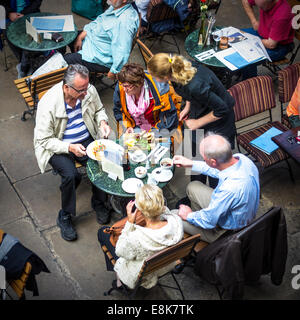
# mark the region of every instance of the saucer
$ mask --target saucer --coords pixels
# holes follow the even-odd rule
[[[157,168],[152,171],[152,174],[155,180],[159,182],[166,182],[172,179],[173,176],[173,172],[170,170],[168,170],[160,168]]]
[[[124,180],[122,184],[122,187],[125,192],[130,193],[135,193],[139,188],[143,186],[143,184],[144,184],[142,180],[135,178],[129,178],[125,180]]]

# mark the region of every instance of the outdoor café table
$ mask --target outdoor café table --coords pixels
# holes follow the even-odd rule
[[[30,51],[41,52],[58,49],[66,46],[70,43],[76,38],[78,31],[76,26],[74,23],[74,31],[66,32],[57,32],[62,35],[64,40],[60,42],[56,42],[52,40],[43,39],[43,36],[41,37],[42,39],[41,43],[34,41],[31,36],[26,33],[26,20],[33,16],[37,17],[48,16],[52,16],[56,14],[50,13],[40,12],[26,15],[18,19],[10,24],[7,28],[7,37],[10,42],[17,47],[26,50]]]
[[[195,56],[203,52],[213,49],[215,50],[215,43],[213,40],[210,45],[206,45],[203,49],[203,46],[198,44],[199,33],[199,29],[197,29],[190,33],[187,37],[184,44],[186,52],[188,53],[190,57],[194,59],[195,61],[199,62]],[[229,70],[223,63],[214,56],[211,57],[200,62],[205,65],[212,70],[221,77],[221,80],[225,87],[228,88],[230,87],[232,78],[234,71]],[[219,27],[214,30],[221,29],[221,27]],[[219,47],[216,51],[220,51]]]
[[[196,58],[196,54],[197,55],[208,50],[213,49],[217,52],[223,50],[218,47],[216,51],[215,43],[212,39],[210,45],[206,45],[203,49],[203,46],[198,44],[199,33],[199,29],[197,29],[190,33],[187,37],[184,45],[186,51],[192,59],[205,65],[216,73],[216,74],[226,88],[230,88],[232,82],[232,78],[235,74],[239,74],[241,69],[239,69],[232,71],[224,64],[214,56],[201,61],[201,62]],[[212,30],[214,31],[222,29],[222,26],[217,26]]]
[[[108,174],[102,170],[101,165],[99,165],[98,161],[92,159],[88,159],[86,169],[88,177],[93,184],[98,188],[110,195],[110,200],[113,206],[115,207],[112,202],[118,202],[118,208],[113,208],[118,211],[120,207],[120,210],[123,216],[126,216],[126,206],[129,201],[134,199],[134,193],[129,193],[125,192],[122,188],[122,181],[120,179],[114,180],[108,177]],[[145,166],[144,162],[140,163],[130,163],[130,171],[124,171],[124,181],[129,178],[136,178],[134,171],[135,168],[139,166]],[[166,186],[172,179],[166,182],[159,182],[158,187],[162,188]],[[150,173],[155,169],[159,167],[159,162],[155,167],[150,167],[147,172]],[[146,185],[148,177],[146,174],[146,178],[141,179]],[[165,158],[168,154],[161,158]],[[174,168],[172,170],[174,173]]]
[[[300,144],[298,144],[296,139],[294,138],[298,135],[298,131],[300,131],[300,127],[296,127],[284,132],[283,133],[273,137],[272,140],[281,148],[287,153],[299,164],[300,164]]]

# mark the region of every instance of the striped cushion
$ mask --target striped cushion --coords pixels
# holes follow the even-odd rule
[[[279,71],[278,74],[278,89],[279,101],[283,103],[286,103],[290,101],[297,84],[298,80],[300,76],[300,63],[296,63],[292,65],[291,65],[284,69]]]
[[[237,143],[241,146],[261,164],[261,166],[265,168],[288,158],[288,156],[283,150],[279,148],[270,155],[269,155],[250,145],[250,141],[256,138],[269,129],[273,126],[277,128],[282,131],[286,131],[288,129],[276,120],[275,122],[269,123],[237,136]]]
[[[276,106],[275,99],[274,88],[271,76],[259,76],[248,79],[237,84],[228,89],[229,93],[233,96],[236,102],[234,108],[235,116],[235,120],[238,121],[273,108]]]

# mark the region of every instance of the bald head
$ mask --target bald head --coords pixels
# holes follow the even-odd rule
[[[232,155],[231,146],[228,140],[225,138],[219,135],[215,134],[210,134],[204,138],[200,144],[200,153],[205,160],[208,160],[213,159],[219,164],[223,164],[228,162],[232,159]]]

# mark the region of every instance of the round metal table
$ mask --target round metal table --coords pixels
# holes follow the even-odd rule
[[[88,159],[86,169],[87,175],[91,182],[98,188],[110,195],[110,201],[113,209],[120,213],[121,212],[126,217],[126,206],[129,201],[134,199],[134,194],[125,192],[122,188],[122,182],[118,178],[116,181],[108,177],[108,174],[102,170],[101,166],[96,160]],[[124,171],[124,179],[135,178],[134,169],[139,166],[143,166],[145,165],[140,163],[136,164],[130,163],[130,171]],[[157,183],[159,187],[162,188],[167,185],[170,181]],[[148,171],[149,174],[160,165],[156,165],[155,167],[151,167]],[[146,185],[148,177],[146,176],[145,178],[141,179]],[[173,172],[174,174],[174,167]]]
[[[57,16],[58,19],[60,16],[52,13],[38,12],[40,13],[35,13],[26,15],[11,23],[7,28],[7,37],[10,42],[17,47],[25,50],[41,52],[46,51],[58,49],[66,46],[74,40],[77,36],[78,30],[74,23],[74,31],[68,32],[57,32],[63,35],[64,40],[60,42],[56,42],[52,40],[43,39],[43,35],[41,43],[38,43],[32,39],[32,37],[26,33],[26,21],[31,17],[53,16]]]
[[[231,85],[233,75],[239,71],[232,71],[227,68],[220,60],[213,56],[200,62],[205,65],[212,70],[213,70],[218,77],[226,88],[229,88]],[[215,49],[215,44],[208,45],[203,48],[203,46],[198,44],[199,28],[189,34],[186,39],[184,45],[186,51],[192,59],[199,62],[195,56],[200,53],[211,49]],[[215,26],[214,30],[223,29],[219,26]],[[220,51],[219,47],[216,51]]]

